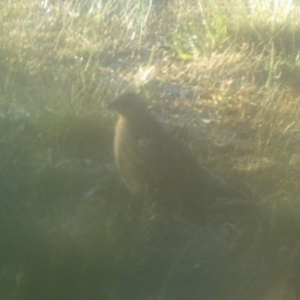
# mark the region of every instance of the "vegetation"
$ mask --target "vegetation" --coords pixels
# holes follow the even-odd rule
[[[228,1],[176,0],[169,1],[141,0],[43,0],[7,0],[0,3],[1,34],[0,39],[0,130],[1,134],[0,173],[1,208],[0,287],[0,299],[153,299],[157,300],[176,299],[235,299],[290,300],[299,298],[300,261],[299,252],[300,220],[299,216],[300,140],[300,99],[299,95],[300,69],[300,7],[291,0],[232,0]],[[251,191],[259,212],[237,224],[231,217],[212,216],[211,225],[176,224],[171,229],[162,227],[149,200],[141,201],[132,198],[120,182],[113,163],[112,144],[115,115],[107,110],[107,103],[121,92],[128,88],[140,91],[168,129],[188,143],[199,161],[218,174],[224,174],[230,181]]]

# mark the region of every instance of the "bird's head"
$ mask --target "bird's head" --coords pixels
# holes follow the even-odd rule
[[[110,103],[108,107],[109,109],[117,111],[120,114],[126,117],[138,116],[141,114],[143,115],[147,111],[147,107],[145,103],[142,98],[138,95],[132,92],[126,92]]]

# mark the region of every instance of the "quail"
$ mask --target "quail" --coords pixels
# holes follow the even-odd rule
[[[148,108],[145,102],[138,94],[131,92],[126,92],[110,103],[109,108],[118,112],[119,116],[115,130],[114,147],[115,160],[121,176],[125,184],[131,193],[139,197],[150,197],[168,212],[176,215],[181,214],[191,218],[201,218],[206,209],[216,201],[228,197],[240,197],[240,192],[234,188],[226,184],[219,178],[197,163],[195,159],[186,145],[166,131],[164,126]]]

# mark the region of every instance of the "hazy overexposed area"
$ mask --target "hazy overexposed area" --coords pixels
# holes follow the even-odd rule
[[[0,5],[0,269],[0,299],[8,300],[300,300],[300,2],[290,0],[1,0]],[[114,158],[114,136],[118,113],[107,108],[110,102],[127,90],[136,92],[145,100],[147,107],[170,136],[185,145],[198,165],[245,195],[238,200],[227,197],[209,207],[199,219],[176,211],[176,217],[166,218],[166,207],[151,197],[133,195],[121,179]],[[172,172],[174,166],[170,166],[166,173]]]

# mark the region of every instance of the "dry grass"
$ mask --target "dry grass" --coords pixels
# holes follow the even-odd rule
[[[9,274],[11,287],[3,292],[3,298],[24,299],[100,299],[129,299],[146,296],[138,292],[133,296],[123,287],[115,288],[120,279],[142,267],[152,269],[151,259],[165,259],[157,254],[157,248],[169,249],[171,267],[164,272],[162,288],[151,299],[173,299],[169,291],[188,265],[185,257],[193,257],[203,269],[203,283],[207,277],[223,283],[214,299],[296,299],[299,261],[298,248],[300,155],[299,87],[300,69],[299,50],[300,40],[299,7],[290,0],[274,1],[212,1],[190,0],[159,1],[117,0],[106,1],[8,0],[0,3],[1,41],[0,53],[1,161],[1,211],[4,239],[13,240],[2,247],[0,264]],[[231,224],[222,224],[215,233],[222,241],[204,238],[207,229],[202,229],[171,250],[162,242],[165,233],[159,220],[155,219],[151,203],[136,203],[117,181],[112,161],[112,141],[114,116],[105,109],[108,102],[128,87],[142,92],[152,108],[170,130],[186,141],[200,161],[216,172],[226,174],[232,181],[247,187],[256,197],[264,216],[254,227],[238,228]],[[224,249],[212,257],[199,246],[190,246],[195,235],[203,243]],[[271,291],[259,293],[250,283],[256,275],[267,283],[261,289]],[[269,268],[273,274],[257,275]],[[158,288],[149,284],[144,290]],[[228,271],[229,282],[222,277]],[[272,291],[277,282],[279,292]],[[95,287],[103,287],[102,295]],[[69,276],[74,271],[82,275]],[[241,279],[236,281],[236,272]],[[22,250],[11,251],[15,247]]]

